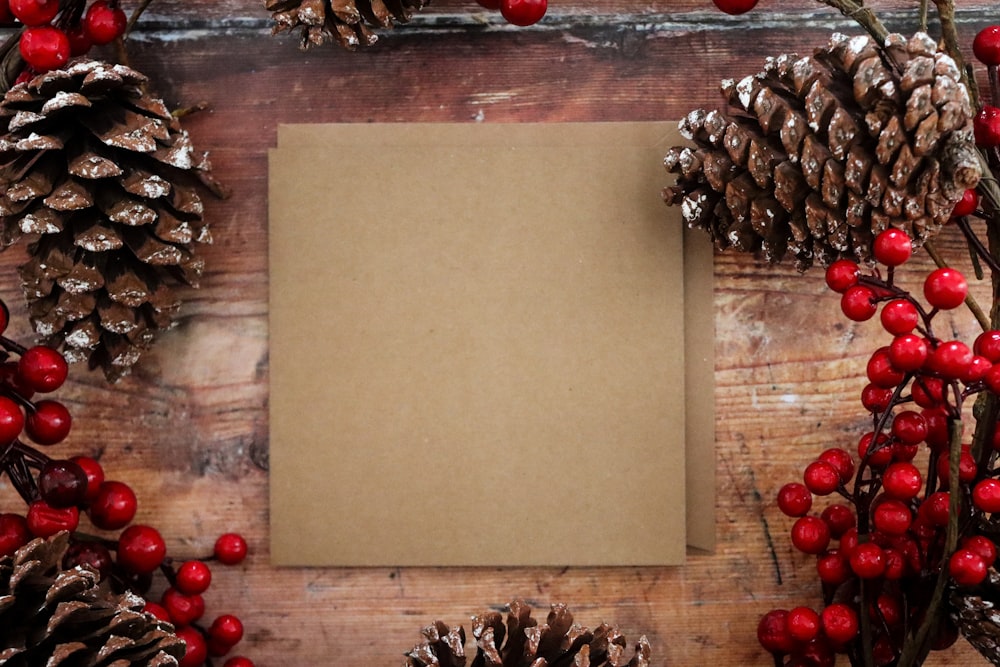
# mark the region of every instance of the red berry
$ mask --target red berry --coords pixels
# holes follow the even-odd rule
[[[845,558],[849,558],[851,554],[858,544],[858,532],[856,528],[850,528],[840,537],[839,544],[839,551]]]
[[[924,512],[927,519],[932,525],[939,526],[944,526],[948,524],[950,496],[949,492],[943,491],[939,491],[932,494],[921,504],[920,511]]]
[[[940,405],[944,399],[944,382],[940,379],[927,376],[917,377],[912,386],[911,390],[914,401],[922,408],[934,408]]]
[[[43,466],[38,477],[38,488],[41,496],[51,507],[61,508],[79,505],[83,503],[87,489],[87,476],[79,465],[69,460],[59,460],[51,459]]]
[[[206,640],[199,629],[189,626],[185,626],[176,630],[176,635],[185,642],[186,646],[185,654],[178,663],[178,667],[202,667],[208,657]]]
[[[983,356],[978,355],[974,355],[964,375],[960,379],[968,385],[978,382],[984,379],[986,375],[993,367],[993,363]]]
[[[792,517],[799,517],[807,514],[812,504],[812,494],[805,485],[793,482],[784,485],[779,491],[777,497],[777,503],[780,510],[786,515]]]
[[[911,333],[920,321],[919,313],[915,305],[906,299],[894,299],[884,305],[881,312],[880,319],[884,329],[891,334],[895,336]]]
[[[143,611],[152,615],[158,619],[168,623],[172,623],[168,612],[163,606],[157,603],[149,601],[146,601],[143,608]]]
[[[902,578],[906,573],[906,560],[903,554],[895,548],[888,547],[884,549],[885,567],[884,577],[889,580],[897,580]]]
[[[786,623],[789,633],[794,640],[802,642],[808,642],[814,639],[818,635],[820,628],[820,620],[819,615],[813,610],[807,607],[800,606],[790,609],[786,618]]]
[[[17,514],[9,513],[2,513],[0,516],[0,557],[8,556],[12,555],[15,551],[25,545],[31,539],[32,535],[25,517]]]
[[[41,26],[49,23],[59,12],[60,0],[9,0],[9,8],[11,13],[26,26]]]
[[[913,498],[920,492],[923,482],[922,476],[918,468],[911,463],[903,462],[895,462],[888,466],[883,475],[883,487],[887,495],[898,500],[909,500]]]
[[[82,26],[76,26],[66,31],[70,46],[70,56],[74,57],[86,54],[92,48],[93,44],[90,38],[85,31]]]
[[[969,446],[964,444],[960,453],[958,478],[960,483],[969,483],[975,479],[977,471],[976,463],[970,452]],[[940,455],[937,460],[937,474],[940,480],[947,482],[950,476],[950,462],[949,457],[945,455]]]
[[[232,565],[240,563],[245,557],[247,553],[247,543],[241,535],[234,533],[227,533],[220,536],[217,540],[214,547],[214,556],[222,563],[228,565]]]
[[[494,10],[499,10],[501,4],[500,0],[476,0],[478,4],[487,9]]]
[[[878,596],[875,606],[878,615],[885,624],[891,627],[899,625],[902,621],[904,616],[902,601],[899,596],[883,593]]]
[[[34,404],[35,409],[29,412],[25,420],[25,430],[28,436],[36,443],[40,445],[52,445],[61,442],[68,434],[71,428],[72,420],[69,411],[62,403],[52,400],[41,400]]]
[[[840,474],[837,469],[828,463],[821,461],[814,461],[808,465],[804,472],[804,482],[806,487],[813,493],[820,496],[825,496],[834,492],[841,484]]]
[[[912,243],[910,237],[903,231],[892,227],[881,232],[874,241],[873,252],[876,261],[890,267],[901,265],[912,256]]]
[[[87,479],[87,483],[84,498],[85,502],[92,502],[97,496],[101,485],[104,481],[104,472],[102,467],[98,461],[90,457],[82,456],[74,456],[69,459],[76,463],[84,472]]]
[[[791,540],[794,546],[801,551],[808,554],[819,554],[827,548],[830,540],[830,529],[822,519],[812,516],[805,516],[797,519],[791,530]]]
[[[830,505],[823,510],[821,514],[821,519],[827,523],[832,537],[839,539],[847,531],[856,526],[856,518],[853,511],[845,505],[837,503]]]
[[[861,401],[867,411],[880,413],[885,411],[889,406],[893,392],[891,389],[878,387],[870,383],[862,390]]]
[[[244,631],[243,625],[239,618],[233,615],[226,614],[218,617],[213,621],[208,631],[210,638],[230,647],[234,646],[241,641]]]
[[[835,447],[826,449],[819,455],[818,460],[828,463],[838,471],[841,483],[846,483],[851,480],[854,474],[854,463],[853,459],[848,451],[844,449]]]
[[[79,523],[79,513],[77,507],[55,508],[51,507],[43,500],[36,500],[29,505],[27,516],[27,524],[30,531],[35,537],[49,537],[61,531],[72,531],[76,529]]]
[[[823,583],[833,586],[838,586],[847,581],[854,575],[850,569],[848,560],[835,549],[819,554],[817,561],[817,572],[820,579]]]
[[[67,550],[63,562],[64,568],[70,568],[80,565],[86,565],[97,571],[102,580],[108,577],[112,572],[114,561],[109,549],[102,544],[97,542],[84,541],[72,543]]]
[[[10,314],[7,305],[0,299],[0,333],[2,333],[6,330],[10,320]],[[6,3],[5,0],[0,0],[0,22],[6,22],[7,19],[4,18],[4,11],[6,7]]]
[[[974,131],[975,141],[978,146],[986,148],[1000,145],[1000,108],[985,104],[974,119]]]
[[[964,192],[962,197],[955,205],[952,212],[951,217],[955,218],[967,216],[976,212],[979,202],[979,195],[975,188],[969,188]]]
[[[204,601],[201,594],[185,595],[173,587],[168,587],[163,594],[161,603],[168,612],[173,623],[178,626],[188,625],[200,619],[204,612]]]
[[[0,396],[0,445],[6,445],[11,443],[19,436],[23,429],[25,424],[25,417],[19,405],[11,399],[5,396]]]
[[[1000,362],[1000,330],[988,330],[978,335],[973,345],[973,350],[975,354],[983,356],[993,363]]]
[[[736,15],[745,13],[753,9],[759,0],[712,0],[716,7],[727,14]]]
[[[547,9],[547,0],[501,0],[500,11],[503,18],[513,25],[522,26],[528,26],[538,22],[544,16]]]
[[[137,509],[137,499],[132,489],[127,484],[117,481],[105,481],[99,488],[96,496],[89,506],[88,511],[91,521],[96,527],[106,530],[115,530],[120,529],[129,524],[135,516]]]
[[[869,381],[877,386],[885,388],[892,388],[902,383],[905,378],[905,373],[895,367],[890,359],[889,351],[890,347],[881,347],[876,350],[869,359],[866,370]]]
[[[877,530],[889,535],[903,535],[909,528],[912,521],[912,516],[908,507],[901,500],[887,499],[878,504],[873,511],[873,522]]]
[[[984,383],[993,393],[1000,394],[1000,363],[991,367],[985,374],[983,378]]]
[[[976,586],[985,579],[988,570],[986,562],[980,555],[968,549],[960,548],[954,552],[949,560],[948,566],[949,574],[959,586]]]
[[[965,278],[959,271],[946,267],[937,269],[927,276],[924,283],[924,295],[930,305],[942,310],[947,310],[956,308],[963,304],[969,289]]]
[[[229,659],[224,663],[223,667],[255,667],[253,662],[249,659],[245,657],[241,656],[236,656]]]
[[[927,433],[925,439],[928,445],[935,451],[941,451],[947,449],[950,441],[949,424],[949,418],[943,408],[926,408],[919,413],[923,416],[927,429]]]
[[[156,529],[146,525],[136,524],[125,529],[118,538],[118,564],[129,572],[140,575],[152,573],[160,566],[166,554],[166,545],[161,535]]]
[[[69,39],[65,32],[52,26],[44,25],[27,28],[21,34],[19,48],[22,57],[27,64],[37,71],[46,71],[64,66],[68,61],[71,49]]]
[[[83,28],[94,44],[99,45],[109,44],[123,34],[127,23],[127,18],[123,10],[119,6],[112,7],[104,0],[96,0],[88,8],[83,20]]]
[[[824,608],[820,614],[824,634],[835,644],[846,644],[855,638],[858,632],[858,620],[857,613],[848,605],[841,603],[833,603]]]
[[[857,285],[860,274],[859,266],[856,262],[844,259],[839,259],[830,264],[826,270],[825,277],[825,281],[829,288],[835,292],[843,294],[851,287]]]
[[[1000,512],[1000,481],[992,478],[988,478],[977,483],[973,489],[972,497],[974,505],[981,510],[988,513]]]
[[[989,567],[993,564],[997,556],[997,551],[996,546],[993,541],[986,537],[981,535],[974,535],[966,538],[962,543],[962,547],[967,549],[979,555]]]
[[[929,354],[927,342],[920,336],[911,333],[897,336],[893,340],[888,349],[888,358],[892,367],[900,372],[911,372],[921,369],[928,358]]]
[[[8,0],[0,0],[0,23],[5,23],[3,24],[11,23],[15,20],[10,8]]]
[[[973,42],[973,52],[976,58],[985,65],[992,66],[1000,65],[1000,25],[993,25],[982,29],[976,36]]]
[[[968,373],[974,355],[965,343],[955,340],[940,343],[928,356],[928,369],[948,379],[959,379]]]
[[[876,439],[874,433],[870,432],[863,436],[859,441],[858,448],[858,454],[860,459],[867,460],[868,465],[877,468],[888,465],[892,460],[893,454],[889,439],[884,433],[880,433]]]
[[[841,307],[842,311],[847,318],[853,321],[862,322],[872,318],[877,311],[877,305],[874,300],[876,295],[873,290],[866,286],[862,285],[856,285],[847,289],[843,294],[841,301]]]
[[[183,563],[178,569],[176,575],[176,581],[175,585],[180,592],[186,595],[190,595],[201,594],[207,590],[211,582],[212,574],[208,565],[201,561],[197,560],[191,560]]]
[[[788,610],[775,609],[764,615],[758,623],[757,634],[758,641],[765,650],[777,654],[786,654],[795,649],[796,645],[788,630],[787,620]]]
[[[56,350],[45,346],[36,346],[26,350],[18,362],[18,371],[25,383],[38,393],[49,393],[62,386],[68,376],[68,365],[62,354]]]
[[[873,542],[866,542],[857,545],[852,551],[850,555],[850,561],[851,569],[860,577],[864,579],[869,579],[881,576],[885,570],[885,561],[883,548]]]
[[[891,430],[893,436],[902,443],[909,444],[916,444],[924,441],[927,436],[928,428],[926,419],[919,413],[907,410],[898,413],[893,419]]]

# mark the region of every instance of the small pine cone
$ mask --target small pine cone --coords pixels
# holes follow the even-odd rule
[[[681,130],[695,147],[673,147],[663,161],[668,171],[677,175],[677,185],[664,189],[666,203],[680,206],[687,225],[708,230],[717,248],[755,253],[773,263],[790,254],[801,271],[816,262],[826,265],[842,256],[870,262],[873,237],[890,226],[906,230],[917,247],[939,230],[966,189],[977,186],[981,173],[973,139],[971,102],[953,58],[941,52],[929,36],[920,32],[910,39],[891,34],[882,48],[866,35],[852,38],[837,34],[811,57],[781,56],[768,60],[762,73],[722,84],[729,112],[694,110],[682,121]]]
[[[627,641],[616,628],[603,623],[592,631],[573,622],[573,617],[564,604],[553,604],[545,622],[540,624],[531,615],[531,608],[520,600],[510,603],[505,625],[501,613],[490,611],[472,618],[473,636],[476,640],[477,652],[470,667],[649,667],[651,650],[645,635],[639,638],[631,657],[627,655]],[[425,641],[406,654],[403,667],[466,667],[464,628],[452,629],[440,621],[423,630]]]
[[[950,597],[950,608],[952,619],[968,642],[974,647],[993,665],[1000,665],[1000,574],[991,569],[986,580],[981,584],[972,590],[956,589]]]
[[[415,12],[427,5],[430,0],[265,0],[265,8],[272,13],[275,24],[272,30],[273,34],[301,29],[301,48],[306,49],[333,39],[345,48],[352,50],[358,46],[370,46],[376,43],[378,36],[370,28],[392,28],[395,23],[406,23]]]
[[[172,626],[142,611],[144,600],[135,594],[111,595],[99,584],[97,572],[84,567],[62,569],[60,564],[68,545],[69,534],[64,532],[46,540],[39,538],[22,547],[12,556],[0,558],[0,665],[7,667],[81,667],[85,665],[98,665],[163,667],[177,664],[185,650],[185,643],[174,634]]]
[[[111,381],[126,374],[159,331],[171,326],[179,303],[167,284],[197,285],[204,266],[191,244],[211,242],[197,183],[211,184],[207,159],[195,153],[189,137],[162,102],[144,92],[145,76],[127,67],[80,59],[11,88],[0,103],[0,241],[5,246],[26,235],[30,259],[19,268],[34,330],[51,346],[62,347],[69,362],[87,360],[92,368],[100,366]]]

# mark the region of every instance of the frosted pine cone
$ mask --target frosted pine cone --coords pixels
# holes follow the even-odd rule
[[[939,230],[966,189],[976,186],[981,174],[973,139],[970,99],[955,62],[922,32],[909,39],[891,34],[882,48],[869,37],[832,36],[830,43],[810,57],[784,55],[768,60],[762,73],[722,84],[729,112],[695,110],[682,122],[681,131],[694,142],[694,147],[673,147],[664,159],[667,170],[678,175],[677,185],[663,191],[667,203],[681,206],[686,223],[709,231],[717,248],[753,252],[772,262],[791,254],[801,270],[816,262],[826,265],[841,256],[868,262],[874,236],[889,226],[905,229],[918,247]]]
[[[315,45],[320,45],[331,39],[348,49],[353,49],[358,46],[372,46],[378,38],[371,28],[391,28],[395,24],[408,22],[413,13],[428,4],[430,0],[265,0],[265,8],[272,13],[275,23],[273,34],[299,29],[301,33],[301,48],[305,49]]]
[[[211,241],[196,185],[208,179],[209,166],[204,155],[196,155],[189,137],[163,103],[142,90],[147,78],[128,67],[81,59],[12,87],[0,103],[0,232],[4,247],[26,234],[30,258],[20,269],[32,324],[47,344],[63,348],[68,361],[88,360],[91,367],[101,367],[110,380],[126,374],[158,332],[171,326],[179,303],[168,285],[180,283],[197,286],[204,265],[192,245]]]
[[[60,565],[68,544],[68,533],[62,533],[46,540],[39,538],[22,547],[11,557],[0,558],[0,664],[10,667],[101,665],[160,667],[176,665],[185,652],[185,643],[174,634],[173,627],[142,611],[144,599],[131,593],[120,596],[110,595],[99,585],[97,572],[81,567],[65,570]]]
[[[640,637],[630,657],[626,640],[616,627],[602,624],[592,631],[574,623],[572,615],[563,604],[553,604],[545,622],[540,624],[531,615],[531,608],[522,601],[514,601],[509,606],[506,623],[499,612],[486,612],[472,618],[473,636],[476,641],[477,651],[471,667],[634,667],[648,667],[650,663],[650,646],[644,635]],[[423,630],[425,641],[406,654],[403,667],[462,667],[466,665],[465,644],[466,636],[463,628],[453,629],[439,621]]]

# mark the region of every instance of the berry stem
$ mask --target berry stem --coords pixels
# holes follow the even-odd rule
[[[889,32],[871,9],[864,6],[862,2],[858,2],[854,0],[817,0],[821,3],[836,9],[859,24],[863,28],[880,44],[884,43]]]

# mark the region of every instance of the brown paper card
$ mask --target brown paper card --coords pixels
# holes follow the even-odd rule
[[[678,563],[684,556],[684,356],[681,236],[664,220],[659,159],[672,137],[655,124],[624,124],[625,134],[604,126],[319,126],[297,138],[280,127],[279,148],[271,153],[271,421],[272,559],[286,565],[633,565]]]

